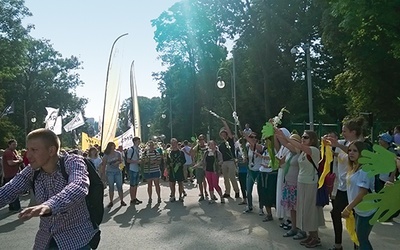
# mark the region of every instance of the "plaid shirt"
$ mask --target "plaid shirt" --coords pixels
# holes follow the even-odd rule
[[[39,232],[38,230],[35,241],[34,249],[46,249],[52,237],[57,243],[59,249],[78,249],[87,245],[98,230],[93,228],[87,207],[85,197],[88,193],[89,181],[88,174],[82,157],[74,155],[65,156],[65,169],[68,176],[68,182],[64,177],[59,169],[51,174],[40,171],[35,182],[35,196],[37,204],[41,204],[48,205],[51,209],[52,215],[40,218]],[[14,200],[20,194],[24,193],[32,187],[32,183],[34,171],[29,165],[19,173],[8,183],[4,186],[0,188],[0,208]]]

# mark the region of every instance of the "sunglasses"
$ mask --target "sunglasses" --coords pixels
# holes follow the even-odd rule
[[[310,139],[310,137],[305,135],[304,136],[303,134],[302,139]]]

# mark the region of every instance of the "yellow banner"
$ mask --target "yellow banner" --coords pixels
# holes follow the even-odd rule
[[[86,134],[87,133],[82,132],[82,151],[84,151],[88,149],[96,144],[100,145],[100,140],[96,138],[90,137]]]

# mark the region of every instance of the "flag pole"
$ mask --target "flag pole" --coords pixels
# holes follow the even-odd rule
[[[128,35],[128,33],[125,33],[116,38],[113,43],[111,49],[108,62],[106,78],[105,92],[104,99],[103,113],[102,126],[101,136],[100,140],[101,144],[103,143],[104,136],[104,124],[105,120],[104,118],[105,114],[105,110],[107,93],[107,88],[109,73],[112,56],[112,55],[114,48],[115,45],[118,40],[124,36]],[[102,145],[100,145],[100,149],[102,146]]]

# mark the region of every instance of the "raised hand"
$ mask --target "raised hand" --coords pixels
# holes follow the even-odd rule
[[[18,217],[23,220],[28,220],[34,217],[49,215],[51,212],[51,210],[49,206],[45,205],[39,205],[35,206],[26,208],[19,213]]]
[[[378,193],[372,193],[368,194],[364,197],[362,201],[357,207],[359,209],[365,211],[369,211],[374,209],[378,209],[372,218],[371,217],[370,224],[372,225],[378,221],[382,222],[386,221],[394,214],[400,209],[400,199],[397,198],[400,192],[400,181],[396,181],[393,185],[386,186]]]
[[[388,150],[379,145],[374,144],[373,148],[374,152],[367,150],[363,150],[361,153],[361,158],[357,161],[364,166],[361,168],[366,172],[367,172],[369,177],[375,176],[375,175],[383,173],[389,173],[395,170],[396,166],[396,155]]]

